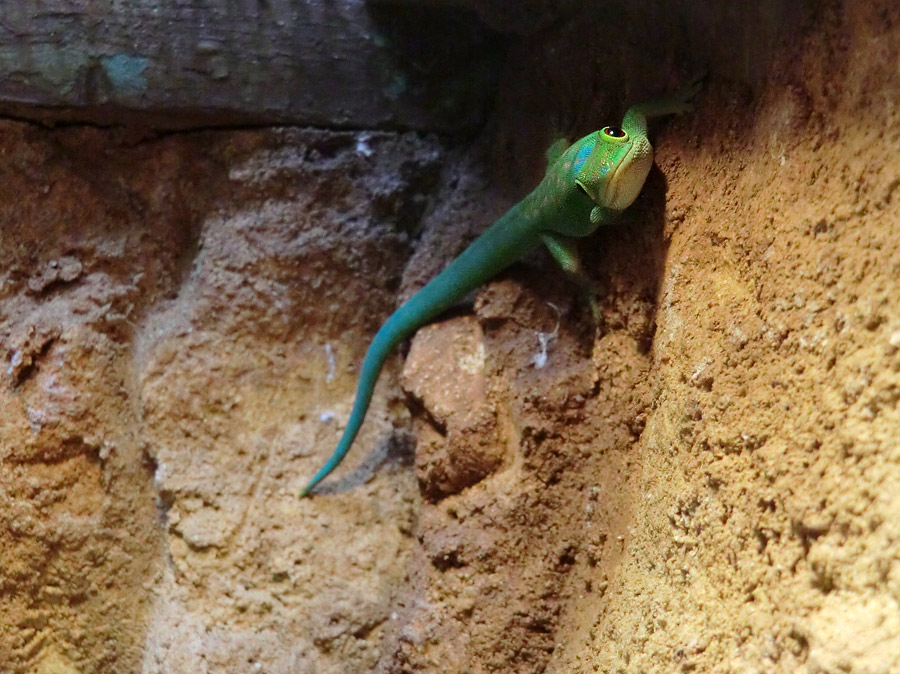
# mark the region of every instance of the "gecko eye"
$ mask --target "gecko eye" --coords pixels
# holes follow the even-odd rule
[[[616,126],[606,126],[601,131],[604,140],[620,143],[627,142],[629,138],[628,134],[622,129]]]

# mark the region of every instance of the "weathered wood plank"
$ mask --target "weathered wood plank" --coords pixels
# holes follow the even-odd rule
[[[15,0],[0,4],[0,113],[55,119],[126,121],[137,118],[165,128],[227,122],[280,122],[326,126],[375,128],[394,127],[451,130],[469,128],[481,121],[497,60],[498,46],[478,23],[452,8],[371,7],[361,0],[189,0],[163,3],[153,0]]]

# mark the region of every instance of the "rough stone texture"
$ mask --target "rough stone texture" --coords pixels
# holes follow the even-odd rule
[[[148,672],[543,672],[888,673],[900,671],[900,406],[900,219],[897,203],[900,144],[900,11],[893,2],[846,2],[821,6],[810,24],[786,23],[743,78],[747,51],[691,45],[712,72],[694,115],[661,123],[654,134],[658,166],[626,222],[586,240],[585,259],[602,293],[602,325],[595,331],[583,301],[545,254],[537,253],[479,291],[473,312],[461,308],[413,338],[400,388],[400,357],[388,364],[362,433],[345,463],[309,501],[294,495],[331,451],[348,414],[358,365],[370,337],[398,300],[411,294],[539,176],[543,136],[593,129],[633,99],[676,85],[676,64],[693,67],[656,5],[622,4],[621,61],[596,68],[611,39],[597,21],[612,5],[585,5],[582,22],[554,21],[512,48],[492,127],[469,149],[419,135],[282,130],[180,134],[164,137],[74,128],[52,131],[6,120],[0,126],[0,340],[4,361],[0,407],[0,672]],[[698,16],[684,3],[685,35],[703,35],[703,22],[736,20],[720,7]],[[642,25],[657,31],[642,51],[626,51]],[[419,439],[414,468],[409,427]]]
[[[636,478],[627,554],[606,598],[579,606],[585,640],[573,638],[558,661],[564,671],[867,672],[900,672],[900,518],[900,466],[896,440],[900,435],[900,333],[897,152],[900,147],[900,11],[890,3],[847,3],[823,12],[819,29],[780,59],[760,100],[740,101],[727,87],[713,87],[706,105],[680,137],[666,136],[660,164],[669,182],[664,233],[668,248],[654,343],[654,395],[640,447],[644,465]],[[588,604],[600,610],[587,620]]]
[[[183,252],[189,248],[192,208],[206,208],[202,198],[188,199],[193,183],[207,173],[204,160],[192,156],[190,143],[166,143],[151,153],[145,147],[124,151],[101,134],[89,131],[52,135],[13,123],[3,123],[0,138],[3,156],[0,183],[0,333],[5,361],[0,407],[0,569],[0,616],[0,670],[18,672],[28,663],[48,662],[46,671],[66,671],[61,663],[69,662],[75,671],[133,671],[141,659],[149,594],[163,555],[149,467],[143,458],[138,393],[129,346],[140,313],[178,284]]]
[[[410,475],[398,475],[405,499],[383,495],[389,483],[364,486],[376,466],[408,463],[407,443],[392,441],[385,415],[393,394],[380,392],[362,442],[380,447],[365,467],[344,481],[343,490],[371,494],[372,502],[330,511],[295,496],[313,460],[312,448],[333,443],[353,385],[352,359],[360,353],[337,345],[355,330],[371,331],[390,308],[408,246],[438,175],[441,148],[432,140],[384,135],[295,132],[179,136],[132,145],[130,137],[78,129],[51,133],[4,121],[2,128],[0,326],[6,363],[0,421],[2,575],[0,671],[156,672],[237,671],[256,660],[278,671],[346,671],[345,662],[356,662],[359,672],[378,656],[379,635],[406,572],[414,492]],[[329,545],[331,534],[349,514],[367,532],[340,548]],[[317,526],[297,528],[308,516]],[[345,301],[365,293],[367,303]]]
[[[406,460],[392,434],[387,409],[392,403],[390,391],[378,393],[362,443],[373,450],[369,463],[328,489],[323,498],[299,500],[296,495],[320,456],[315,449],[335,443],[354,383],[354,364],[363,345],[348,336],[363,326],[368,333],[384,318],[392,296],[384,287],[397,284],[409,236],[399,227],[416,225],[437,175],[440,148],[432,141],[406,137],[311,133],[240,136],[239,145],[228,148],[231,195],[204,222],[191,272],[174,300],[149,317],[139,351],[142,410],[149,450],[157,464],[156,483],[166,507],[170,565],[158,588],[159,596],[151,615],[143,672],[234,671],[237,663],[256,663],[266,671],[368,671],[380,653],[381,634],[408,569],[415,496],[410,474],[366,485],[377,467]],[[339,536],[348,518],[357,526],[350,541]]]
[[[506,453],[497,432],[497,413],[487,396],[487,378],[483,334],[477,321],[472,317],[453,321],[444,329],[438,326],[426,326],[417,334],[404,367],[403,386],[419,404],[424,413],[421,423],[416,425],[416,464],[422,494],[434,500],[457,493],[483,479],[501,465]]]

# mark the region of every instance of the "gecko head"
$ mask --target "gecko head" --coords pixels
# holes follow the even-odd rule
[[[630,136],[622,127],[608,126],[596,132],[596,141],[580,168],[576,165],[578,169],[576,182],[596,204],[614,210],[622,210],[631,205],[641,190],[651,167],[653,159],[652,147],[644,134]]]

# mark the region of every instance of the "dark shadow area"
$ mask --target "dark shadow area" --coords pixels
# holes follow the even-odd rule
[[[390,472],[412,469],[415,462],[415,438],[407,431],[399,430],[388,434],[376,443],[362,461],[354,464],[354,468],[342,477],[337,479],[330,475],[309,494],[313,497],[339,494],[354,491],[371,480],[376,474],[384,469]]]

